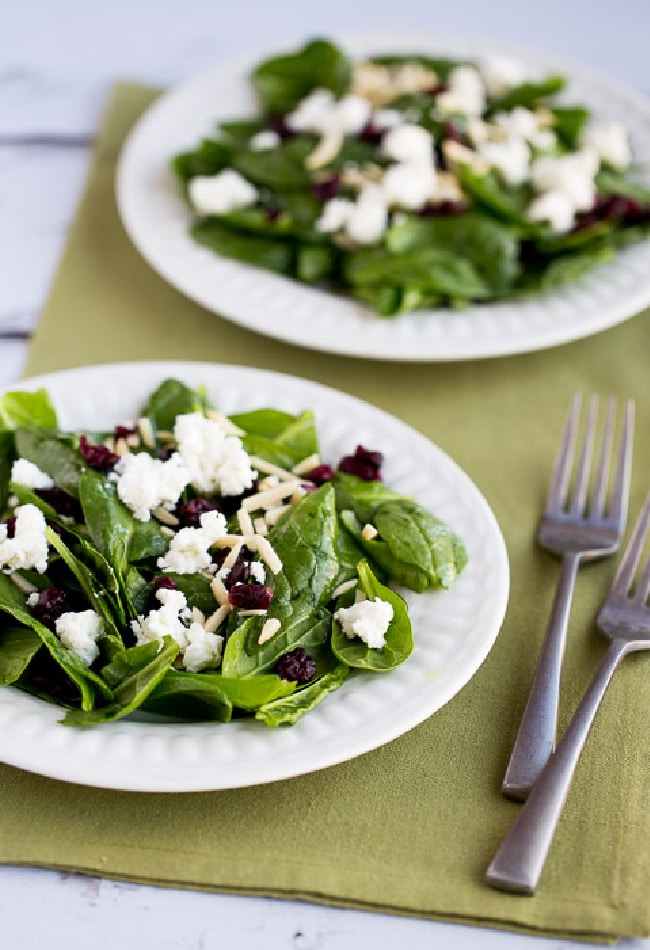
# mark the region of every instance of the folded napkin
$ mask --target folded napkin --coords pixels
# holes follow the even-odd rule
[[[346,390],[401,417],[435,441],[465,469],[485,494],[502,527],[511,560],[511,601],[496,646],[472,680],[447,706],[405,736],[357,759],[314,774],[242,790],[177,795],[121,793],[53,781],[6,766],[0,766],[0,862],[54,867],[147,883],[280,897],[598,941],[650,934],[650,826],[647,815],[647,789],[650,778],[650,664],[644,655],[626,660],[611,687],[585,751],[536,897],[526,898],[497,893],[483,884],[483,873],[520,807],[502,798],[500,785],[532,677],[559,565],[536,546],[533,535],[566,410],[574,390],[636,397],[638,414],[631,510],[634,516],[649,485],[650,464],[648,366],[649,312],[594,337],[546,351],[499,359],[438,365],[402,365],[319,354],[255,335],[192,304],[157,276],[131,245],[119,222],[113,194],[115,165],[124,137],[156,92],[125,83],[116,88],[97,145],[88,184],[28,358],[27,374],[102,362],[169,358],[236,363],[288,372]],[[616,563],[612,559],[586,567],[579,576],[572,616],[562,697],[561,726],[565,726],[605,650],[605,639],[595,630],[594,617],[613,575]]]

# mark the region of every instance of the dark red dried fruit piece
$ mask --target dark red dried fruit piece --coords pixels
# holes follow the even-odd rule
[[[298,647],[280,657],[274,668],[277,675],[286,680],[301,683],[305,683],[315,675],[316,671],[316,662],[302,647]]]
[[[175,513],[179,520],[181,527],[185,527],[200,528],[200,521],[201,515],[210,511],[219,511],[220,509],[216,503],[204,498],[195,498],[188,501],[181,503],[176,509]]]
[[[78,501],[71,495],[62,489],[57,487],[45,489],[36,489],[35,493],[61,516],[71,518],[79,523],[82,519],[82,510]]]
[[[123,438],[125,439],[129,437],[138,433],[137,427],[131,426],[116,425],[114,429],[114,437],[117,439]]]
[[[43,589],[39,593],[37,602],[32,607],[32,612],[36,619],[49,628],[54,630],[56,620],[63,614],[72,610],[73,606],[69,595],[66,590],[54,586]]]
[[[338,467],[339,471],[356,476],[365,481],[377,481],[381,480],[381,468],[383,461],[383,456],[380,452],[369,450],[358,444],[353,455],[344,456],[339,463]]]
[[[16,517],[12,516],[1,522],[6,525],[7,533],[7,538],[15,538],[15,533]]]
[[[252,553],[246,546],[242,546],[233,565],[232,565],[224,582],[227,589],[229,589],[236,584],[244,584],[250,579],[250,565]]]
[[[359,134],[359,138],[363,141],[373,145],[380,145],[384,135],[387,130],[377,126],[370,122],[364,126],[364,127]]]
[[[277,134],[282,141],[285,141],[294,138],[296,134],[287,124],[284,116],[280,115],[277,115],[270,118],[269,123],[269,128]]]
[[[466,205],[460,201],[447,200],[435,201],[428,202],[417,212],[420,217],[448,216],[460,214],[465,210]]]
[[[321,485],[332,480],[334,476],[334,469],[329,465],[323,464],[316,467],[306,474],[305,478],[317,485]]]
[[[159,575],[154,580],[154,589],[157,591],[161,589],[166,589],[175,590],[178,586],[176,580],[168,575]]]
[[[340,173],[336,173],[321,181],[316,183],[311,187],[316,198],[322,202],[326,202],[336,197],[340,189],[342,180]]]
[[[236,608],[252,610],[263,609],[267,609],[270,605],[273,599],[274,593],[270,587],[255,583],[236,583],[229,589],[229,603]]]
[[[79,449],[82,456],[90,468],[100,471],[109,471],[116,465],[120,458],[117,454],[111,451],[105,446],[101,444],[94,444],[90,443],[85,435],[81,435],[79,442]]]

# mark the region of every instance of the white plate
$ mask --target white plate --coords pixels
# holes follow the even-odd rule
[[[318,350],[369,358],[409,361],[435,361],[483,358],[541,349],[593,334],[628,318],[650,304],[650,240],[624,250],[613,260],[565,289],[522,302],[473,306],[462,312],[432,310],[383,320],[360,304],[215,255],[192,240],[188,233],[190,214],[169,171],[169,159],[177,152],[195,147],[199,140],[211,134],[219,120],[255,114],[255,101],[246,76],[258,58],[223,65],[163,96],[147,111],[131,133],[120,158],[116,185],[119,211],[130,238],[150,265],[175,287],[206,308],[259,333]],[[560,73],[570,78],[567,100],[589,105],[597,116],[625,121],[637,161],[650,161],[650,103],[641,96],[591,72],[528,51],[499,49],[526,61],[531,76]],[[413,37],[386,37],[342,44],[354,56],[389,50],[419,50],[473,58],[495,50],[494,46],[417,35]]]
[[[223,724],[182,724],[123,720],[86,729],[60,725],[61,709],[11,687],[0,689],[0,760],[27,770],[82,784],[137,791],[174,791],[207,790],[264,783],[327,767],[378,747],[420,723],[453,697],[477,670],[493,644],[505,613],[509,584],[509,569],[504,541],[490,508],[470,479],[435,445],[399,420],[348,395],[293,377],[245,368],[211,364],[151,362],[90,367],[34,378],[19,384],[24,390],[47,386],[58,409],[60,425],[65,428],[108,428],[131,419],[160,380],[173,375],[195,387],[204,383],[213,402],[225,413],[269,406],[296,413],[311,407],[316,413],[323,458],[333,461],[354,449],[358,442],[385,452],[385,482],[420,501],[455,529],[467,541],[469,565],[449,591],[407,596],[417,646],[408,661],[391,673],[351,679],[290,729],[272,729],[254,720]]]

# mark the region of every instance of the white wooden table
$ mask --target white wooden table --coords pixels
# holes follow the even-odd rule
[[[164,85],[174,83],[206,69],[225,56],[285,49],[311,36],[424,31],[445,36],[471,35],[550,52],[598,69],[650,95],[650,70],[647,57],[650,20],[650,0],[545,0],[537,4],[515,0],[467,0],[445,4],[408,0],[380,8],[376,0],[329,0],[318,5],[300,0],[239,0],[230,4],[213,0],[85,0],[23,0],[3,5],[0,32],[0,389],[21,375],[29,341],[61,252],[89,162],[95,131],[112,82],[124,78]],[[237,950],[340,950],[444,947],[448,950],[556,950],[578,945],[473,928],[279,901],[158,889],[27,868],[0,867],[0,946],[12,950],[46,946],[56,950],[94,950],[100,948],[175,950],[230,948]],[[623,941],[626,950],[650,950],[650,940]]]

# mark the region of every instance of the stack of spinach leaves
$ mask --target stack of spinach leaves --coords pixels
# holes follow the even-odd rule
[[[45,514],[49,552],[47,571],[0,572],[0,685],[13,685],[66,707],[65,724],[85,725],[110,721],[141,709],[177,719],[229,721],[232,717],[253,716],[271,726],[291,724],[320,702],[349,676],[389,670],[406,660],[414,646],[406,602],[385,584],[399,583],[419,592],[448,587],[467,561],[463,543],[451,530],[417,503],[389,489],[380,480],[368,481],[342,471],[308,492],[269,529],[268,540],[283,563],[281,572],[266,577],[274,595],[266,616],[243,616],[234,608],[217,632],[225,638],[221,666],[190,673],[179,666],[178,645],[172,637],[136,645],[130,622],[156,607],[157,561],[170,547],[169,531],[156,520],[138,521],[121,501],[108,472],[91,469],[79,448],[82,437],[99,444],[115,433],[61,431],[47,391],[9,393],[0,399],[0,519],[7,523],[17,505],[34,504]],[[273,409],[262,409],[230,416],[242,431],[245,451],[287,470],[319,450],[312,412],[293,415]],[[53,588],[63,591],[75,611],[94,610],[102,620],[99,655],[89,668],[59,641],[53,624],[36,615],[28,594]],[[208,409],[206,394],[170,378],[162,382],[140,412],[151,423],[155,446],[137,448],[159,457],[168,452],[176,415]],[[372,650],[360,639],[348,640],[332,615],[355,598],[351,588],[335,596],[338,587],[354,577],[367,597],[388,600],[394,609],[384,648]],[[207,618],[216,608],[210,573],[169,574],[191,608],[198,608]],[[301,646],[315,663],[315,672],[303,683],[284,678],[275,670],[279,659]],[[53,479],[55,489],[32,490],[10,480],[15,459],[27,459]],[[262,627],[268,616],[280,620],[280,630],[268,641],[259,642]],[[229,515],[229,530],[238,531],[232,499],[212,498]],[[369,522],[376,526],[376,536],[366,541],[361,528]],[[193,497],[189,487],[181,500]]]
[[[193,239],[222,255],[360,300],[386,318],[421,308],[458,307],[547,291],[574,280],[594,266],[612,257],[621,247],[646,237],[650,230],[650,191],[627,173],[603,165],[597,178],[598,201],[594,211],[584,215],[569,234],[555,234],[548,225],[528,221],[525,212],[534,194],[529,183],[510,187],[494,172],[478,175],[466,164],[455,168],[466,200],[462,208],[451,208],[448,201],[416,213],[399,209],[378,245],[358,248],[316,229],[325,196],[355,197],[351,189],[334,184],[344,167],[388,164],[372,136],[348,136],[336,157],[318,171],[310,171],[304,161],[316,146],[316,135],[289,133],[283,119],[314,88],[326,88],[339,97],[349,91],[353,65],[342,49],[325,40],[313,40],[296,52],[267,59],[255,68],[251,77],[259,102],[258,117],[222,122],[213,135],[171,161],[185,196],[190,179],[233,168],[257,187],[261,199],[253,207],[196,218],[191,228]],[[565,88],[565,77],[553,75],[539,81],[527,82],[488,102],[484,118],[522,106],[532,110],[543,107],[550,111],[560,153],[574,151],[590,114],[586,107],[558,104],[555,96]],[[439,147],[452,125],[455,139],[466,138],[467,116],[457,115],[451,124],[432,114],[430,93],[402,95],[386,106],[403,112],[433,134],[443,168],[445,162]],[[435,71],[442,85],[457,61],[421,55],[377,56],[372,61],[387,65],[414,61]],[[253,135],[266,129],[281,129],[281,142],[271,150],[258,151],[250,145]]]

